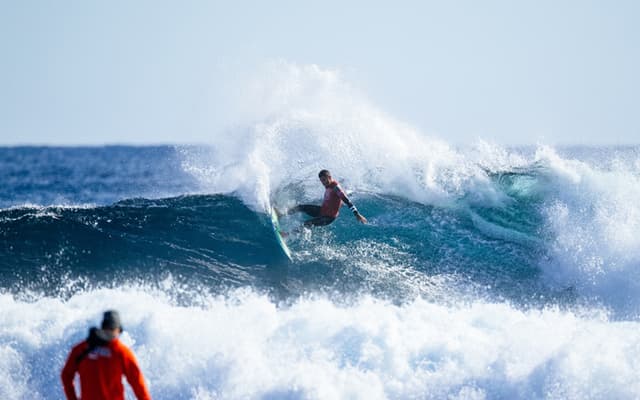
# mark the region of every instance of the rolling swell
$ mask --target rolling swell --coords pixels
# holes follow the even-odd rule
[[[109,206],[89,207],[39,207],[13,208],[0,211],[0,229],[3,241],[0,250],[0,267],[5,277],[4,287],[20,282],[24,286],[54,290],[70,278],[85,277],[94,284],[139,278],[148,281],[167,273],[222,284],[249,284],[253,278],[251,270],[276,263],[281,259],[269,227],[236,198],[219,195],[193,195],[156,200],[134,199],[121,201]]]

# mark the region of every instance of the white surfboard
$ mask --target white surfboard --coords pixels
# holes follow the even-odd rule
[[[271,220],[274,232],[277,240],[280,246],[287,257],[291,261],[292,259],[291,252],[283,238],[280,227],[279,223],[279,219],[274,207],[271,207],[270,212]]]

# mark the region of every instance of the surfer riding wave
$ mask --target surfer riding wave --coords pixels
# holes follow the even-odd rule
[[[323,202],[321,206],[306,204],[301,204],[289,209],[283,213],[276,210],[279,216],[293,214],[291,213],[302,212],[308,215],[312,218],[304,222],[304,227],[323,226],[330,224],[336,219],[339,214],[339,210],[343,203],[347,205],[356,217],[361,223],[366,224],[367,220],[357,209],[344,192],[337,181],[332,178],[331,174],[328,170],[324,169],[319,172],[318,176],[325,189]]]

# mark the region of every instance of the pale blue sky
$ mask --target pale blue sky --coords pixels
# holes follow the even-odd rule
[[[0,1],[0,144],[184,143],[207,142],[228,123],[222,112],[229,83],[266,61],[279,60],[340,71],[341,76],[385,112],[425,133],[437,136],[455,145],[481,138],[505,144],[627,144],[640,142],[640,27],[640,1],[477,1],[403,2],[337,1],[310,2],[298,1],[217,2],[213,1]]]

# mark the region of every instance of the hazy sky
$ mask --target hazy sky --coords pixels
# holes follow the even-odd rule
[[[223,116],[225,93],[234,92],[228,83],[266,62],[276,60],[340,71],[340,76],[385,112],[425,133],[458,145],[479,138],[506,144],[536,143],[559,144],[617,144],[640,143],[640,1],[415,1],[411,2],[337,1],[308,2],[302,1],[20,1],[0,0],[0,144],[192,143],[209,141],[227,122]]]

